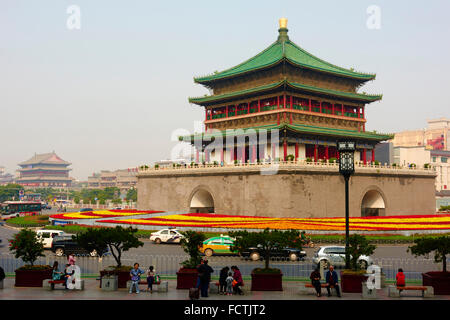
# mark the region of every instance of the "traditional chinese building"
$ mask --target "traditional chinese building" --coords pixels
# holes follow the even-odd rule
[[[357,159],[365,163],[375,161],[374,145],[393,136],[365,131],[366,120],[365,109],[367,105],[381,99],[382,95],[371,95],[357,91],[368,81],[375,79],[375,74],[367,74],[336,66],[307,52],[289,39],[286,19],[280,19],[279,35],[277,40],[266,49],[244,62],[227,70],[207,76],[195,78],[194,81],[212,90],[212,95],[188,99],[193,103],[205,108],[205,133],[184,137],[183,141],[191,142],[197,149],[196,161],[200,162],[199,153],[204,152],[206,161],[252,163],[269,159],[287,160],[290,154],[296,160],[305,160],[309,158],[313,161],[337,159],[336,140],[343,138],[351,138],[357,141]],[[248,137],[253,131],[257,134],[263,130],[268,133],[268,141],[252,140]],[[217,143],[220,136],[216,130],[220,130],[223,141]],[[211,143],[215,138],[216,143],[213,149]],[[272,132],[278,132],[275,140]],[[229,139],[230,134],[235,141]],[[242,139],[238,136],[248,136]]]
[[[212,95],[188,99],[205,110],[205,132],[181,137],[182,141],[192,144],[196,150],[194,157],[197,163],[170,167],[141,167],[138,177],[138,210],[164,210],[170,212],[213,212],[219,214],[286,217],[342,217],[345,207],[344,180],[335,161],[340,157],[335,147],[339,139],[354,139],[357,148],[355,170],[350,180],[350,216],[370,216],[420,214],[431,214],[435,212],[434,181],[436,174],[432,168],[391,166],[375,164],[374,147],[381,141],[390,139],[394,136],[366,131],[366,106],[381,99],[382,95],[370,95],[358,90],[368,81],[375,80],[375,75],[358,72],[331,64],[309,53],[289,40],[286,20],[281,18],[278,39],[267,48],[248,60],[230,69],[193,79],[211,90]]]
[[[40,154],[36,154],[28,160],[18,164],[21,168],[17,170],[20,176],[16,180],[17,183],[24,186],[33,187],[64,187],[62,188],[70,187],[73,179],[69,177],[70,163],[60,158],[56,153],[52,152],[53,153]]]

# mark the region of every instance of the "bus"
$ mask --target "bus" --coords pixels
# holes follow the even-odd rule
[[[29,216],[40,215],[41,213],[42,206],[40,202],[30,201],[4,201],[0,206],[1,220],[7,220],[11,218],[18,217]]]

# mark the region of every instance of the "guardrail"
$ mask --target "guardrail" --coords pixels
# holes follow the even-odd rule
[[[407,281],[416,280],[414,281],[422,280],[422,272],[438,271],[442,268],[441,264],[437,264],[431,259],[373,258],[374,264],[380,266],[387,280],[395,280],[395,276],[399,268],[403,268]],[[147,270],[149,266],[153,265],[157,274],[168,276],[175,276],[180,267],[182,262],[188,259],[188,256],[180,255],[124,255],[121,260],[123,266],[132,266],[135,262],[139,263],[141,269]],[[246,260],[239,257],[214,256],[209,258],[209,264],[214,270],[213,276],[218,276],[221,269],[226,266],[230,267],[234,265],[238,266],[243,276],[250,276],[253,269],[264,267],[264,261],[256,261]],[[312,258],[308,257],[300,261],[281,261],[281,259],[272,259],[269,267],[278,268],[282,271],[284,277],[295,278],[307,278],[317,265],[313,263]],[[114,258],[110,255],[101,258],[85,256],[76,256],[76,263],[80,268],[83,275],[99,275],[99,271],[107,267],[116,265]],[[0,254],[0,264],[4,269],[6,273],[12,273],[18,268],[24,265],[23,260],[14,258],[12,254]],[[34,265],[53,265],[54,260],[59,262],[59,270],[62,271],[67,261],[67,256],[60,257],[49,255],[45,257],[39,258]]]

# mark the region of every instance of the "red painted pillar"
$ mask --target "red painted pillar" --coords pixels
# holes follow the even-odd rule
[[[197,148],[196,153],[196,163],[199,163],[199,151]]]
[[[363,162],[365,165],[367,160],[366,157],[366,152],[367,154],[366,150],[367,151],[365,148],[362,150],[363,154]]]
[[[293,109],[293,96],[290,96],[290,109]]]
[[[277,125],[280,125],[280,116],[278,112],[277,117]]]
[[[319,104],[319,112],[322,113],[322,100]]]
[[[311,100],[312,99],[307,100],[309,101],[309,112],[311,112],[312,111]]]
[[[357,117],[359,120],[360,116],[360,107],[357,107]]]
[[[284,94],[283,97],[283,108],[286,109],[286,94]]]
[[[314,144],[314,162],[317,162],[318,158],[318,145],[316,144]]]
[[[297,141],[295,144],[295,161],[297,161],[299,152],[299,145]]]
[[[252,150],[251,159],[251,163],[255,163],[256,161],[256,146],[254,145],[251,146]]]
[[[287,143],[286,138],[283,143],[284,159],[284,161],[287,161]]]
[[[260,99],[258,99],[258,114],[260,111]]]
[[[226,109],[226,118],[228,118],[228,115],[229,107],[227,104]]]
[[[247,103],[247,114],[250,114],[250,108],[251,102],[249,103]]]
[[[342,114],[340,115],[344,116],[344,106],[342,103],[341,108],[341,112]]]
[[[373,148],[371,152],[371,162],[375,162],[375,149]]]
[[[224,151],[225,150],[221,149],[221,163],[224,163]]]
[[[335,115],[335,104],[332,104],[332,114]]]
[[[280,105],[280,103],[279,94],[277,97],[277,109],[279,109]]]
[[[326,160],[329,160],[329,147],[327,146],[325,146],[325,156]]]

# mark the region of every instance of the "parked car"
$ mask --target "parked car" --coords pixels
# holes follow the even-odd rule
[[[43,229],[37,231],[37,236],[39,240],[41,240],[44,246],[44,249],[51,249],[53,240],[56,236],[60,236],[65,235],[72,236],[67,234],[64,231],[60,230],[49,230]]]
[[[274,258],[281,258],[288,259],[292,261],[295,261],[303,259],[306,257],[306,252],[295,248],[279,248],[271,251],[270,256]],[[254,261],[257,261],[264,258],[265,253],[261,246],[256,247],[251,247],[241,253],[241,256],[245,258],[249,258]]]
[[[55,254],[57,256],[61,256],[72,253],[75,254],[86,255],[88,254],[93,257],[97,256],[96,250],[89,252],[83,248],[74,240],[73,240],[71,235],[66,235],[62,236],[56,236],[53,240],[52,244],[51,249]]]
[[[83,208],[78,212],[90,212],[95,211],[91,208]]]
[[[201,253],[209,257],[216,254],[236,255],[239,253],[236,251],[231,251],[230,248],[234,243],[235,239],[228,236],[222,236],[214,237],[210,238],[204,241],[200,250]]]
[[[177,230],[172,228],[166,228],[168,229],[163,229],[157,232],[152,233],[150,236],[150,240],[157,244],[164,243],[180,243],[181,239],[185,237]]]
[[[338,267],[345,267],[345,246],[322,246],[317,249],[314,255],[313,259],[313,263],[318,264],[323,268],[327,268],[331,265]],[[373,264],[373,260],[369,256],[361,255],[357,261],[361,269],[366,269],[369,265]]]

